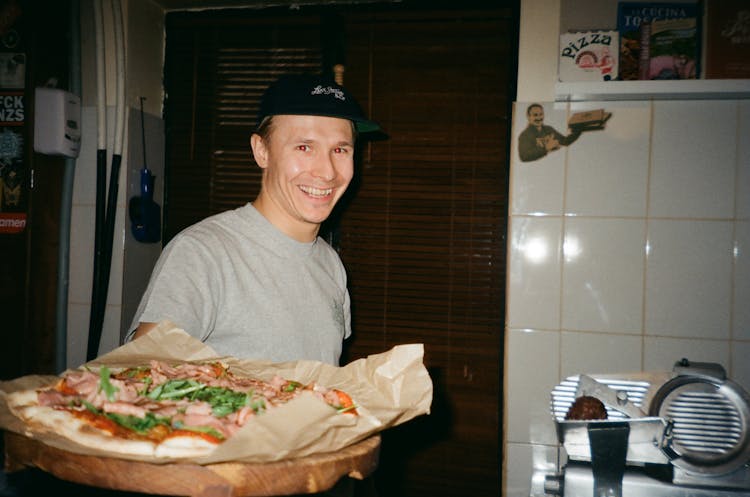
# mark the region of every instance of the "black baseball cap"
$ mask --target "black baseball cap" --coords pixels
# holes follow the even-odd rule
[[[268,87],[261,100],[257,121],[258,127],[266,117],[277,115],[310,115],[343,118],[353,122],[358,133],[366,133],[380,130],[380,126],[375,122],[366,118],[361,109],[351,94],[343,87],[337,84],[331,79],[316,75],[301,74],[282,76]]]

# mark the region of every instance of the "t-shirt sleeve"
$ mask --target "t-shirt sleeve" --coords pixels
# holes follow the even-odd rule
[[[352,334],[351,321],[351,306],[350,295],[347,289],[345,289],[344,294],[344,339],[348,338]]]
[[[218,278],[219,270],[213,254],[204,243],[189,236],[179,235],[163,251],[152,273],[151,278],[135,315],[128,338],[130,339],[139,322],[158,322],[165,319],[171,321],[197,339],[205,340],[214,328],[217,316],[217,303],[221,301],[221,286]]]

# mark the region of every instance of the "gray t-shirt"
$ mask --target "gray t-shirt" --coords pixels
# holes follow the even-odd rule
[[[321,237],[310,243],[298,242],[278,230],[249,203],[242,207],[210,217],[182,231],[166,246],[157,263],[131,325],[133,331],[140,322],[155,322],[168,319],[221,354],[242,358],[277,361],[310,359],[338,365],[344,339],[351,334],[350,298],[346,286],[346,272],[337,254]]]

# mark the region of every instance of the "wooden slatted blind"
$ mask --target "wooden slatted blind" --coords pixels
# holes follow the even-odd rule
[[[402,343],[425,343],[425,361],[433,377],[436,393],[431,415],[385,433],[381,472],[381,496],[496,496],[500,494],[500,412],[504,310],[507,165],[508,82],[513,72],[508,65],[511,27],[510,12],[501,9],[475,12],[394,13],[347,16],[347,85],[359,96],[373,118],[385,127],[390,139],[372,144],[364,153],[359,189],[343,213],[340,223],[341,254],[350,275],[355,335],[348,349],[350,360]]]

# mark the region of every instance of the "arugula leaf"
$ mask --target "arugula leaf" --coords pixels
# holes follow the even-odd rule
[[[184,398],[188,396],[192,393],[206,388],[206,386],[194,380],[173,380],[166,383],[163,390],[158,397],[157,400],[177,398]]]
[[[82,399],[81,402],[84,407],[88,410],[94,413],[99,414],[101,413],[101,411],[88,401]]]
[[[114,413],[105,413],[106,416],[114,421],[118,424],[124,427],[134,431],[140,434],[147,434],[151,429],[157,425],[162,424],[170,426],[170,420],[167,418],[159,417],[149,412],[143,419],[132,415],[125,415]]]
[[[153,388],[153,390],[146,395],[153,400],[178,399],[187,399],[191,401],[203,401],[211,404],[213,416],[222,417],[237,411],[243,407],[251,404],[256,412],[260,409],[265,409],[265,404],[253,405],[250,401],[250,397],[247,393],[236,391],[226,388],[208,386],[194,380],[170,380]]]
[[[105,366],[101,367],[99,372],[100,378],[99,387],[99,391],[103,391],[109,401],[115,401],[115,394],[120,390],[110,382],[110,369]]]
[[[230,389],[219,387],[207,387],[191,396],[194,400],[198,400],[207,402],[211,405],[214,416],[218,417],[222,417],[237,411],[248,404],[248,395],[243,392],[234,391]]]
[[[301,387],[302,387],[302,384],[298,382],[294,381],[288,381],[284,388],[283,387],[283,391],[288,392],[292,392]]]
[[[144,379],[144,388],[137,393],[140,395],[147,395],[147,393],[153,381],[151,377],[149,376]]]
[[[175,430],[176,429],[197,432],[206,433],[221,440],[225,438],[219,431],[211,427],[205,426],[189,426],[185,425],[180,422],[176,422],[174,425]]]

